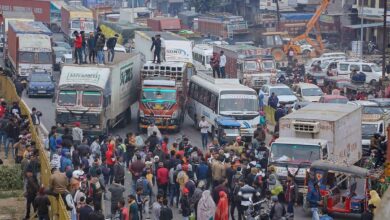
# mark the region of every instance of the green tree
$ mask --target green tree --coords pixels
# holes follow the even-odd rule
[[[221,4],[221,0],[190,0],[190,3],[191,7],[195,7],[195,10],[198,12],[203,13],[211,11],[218,11],[219,7]]]

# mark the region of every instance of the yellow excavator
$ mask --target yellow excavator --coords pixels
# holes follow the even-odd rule
[[[322,39],[319,22],[320,17],[326,10],[329,4],[330,0],[322,0],[322,2],[320,6],[316,9],[316,11],[312,17],[308,22],[306,26],[306,29],[304,33],[290,40],[287,45],[284,45],[283,49],[286,54],[290,49],[290,48],[294,50],[295,54],[300,54],[300,48],[295,45],[295,43],[302,40],[306,40],[315,50],[316,54],[320,54],[322,53],[324,49],[324,45],[323,44]],[[316,41],[318,42],[314,42],[309,36],[309,33],[315,29],[316,33]]]

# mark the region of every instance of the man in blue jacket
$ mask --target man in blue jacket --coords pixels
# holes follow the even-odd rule
[[[309,203],[311,209],[312,215],[312,220],[319,220],[318,207],[320,204],[321,206],[321,196],[318,184],[314,184],[314,188],[313,186],[309,191],[307,195],[307,199]]]

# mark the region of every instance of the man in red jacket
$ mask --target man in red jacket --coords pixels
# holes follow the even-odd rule
[[[109,183],[112,184],[114,176],[114,166],[116,161],[115,154],[114,145],[113,143],[109,143],[108,146],[108,151],[107,149],[105,156],[106,154],[106,161],[107,165],[110,170],[109,177]]]
[[[163,166],[163,162],[159,162],[159,167],[157,170],[157,182],[158,190],[163,192],[164,194],[164,198],[167,194],[167,190],[169,179],[169,170],[165,167]]]
[[[77,63],[81,65],[83,63],[82,56],[82,36],[77,32],[79,31],[74,31],[73,33],[75,37],[74,43],[75,53],[75,64],[77,64]]]

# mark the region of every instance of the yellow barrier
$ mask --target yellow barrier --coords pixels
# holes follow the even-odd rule
[[[274,116],[275,114],[275,109],[271,108],[273,107],[267,106],[265,106],[263,107],[266,118],[268,123],[272,125],[275,125],[276,124]]]
[[[41,183],[46,187],[50,186],[49,185],[51,173],[51,168],[50,163],[44,149],[42,145],[42,141],[37,133],[35,128],[33,125],[29,109],[24,103],[20,101],[20,97],[17,95],[16,90],[12,81],[7,77],[1,74],[0,79],[0,93],[2,97],[6,100],[11,102],[18,101],[22,114],[28,116],[30,126],[29,128],[32,135],[32,140],[35,141],[36,145],[39,150],[40,161],[41,165],[41,173],[40,171]],[[58,219],[59,220],[69,220],[70,217],[67,211],[64,203],[61,197],[57,198],[53,197],[54,196],[49,196],[51,204],[50,219],[54,220]]]

